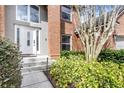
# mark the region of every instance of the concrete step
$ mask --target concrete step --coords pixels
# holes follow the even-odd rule
[[[47,67],[46,65],[36,65],[38,66],[25,67],[21,68],[21,70],[22,74],[27,73],[29,73],[35,71],[44,71],[48,68]],[[47,66],[50,67],[50,64]]]
[[[26,58],[27,59],[23,58],[22,63],[26,63],[35,62],[33,63],[39,62],[43,62],[48,60],[45,58],[36,58],[32,59],[34,58],[28,58],[30,59]],[[49,58],[48,61],[50,60]]]
[[[42,65],[40,66],[44,65],[48,65],[46,64],[50,65],[54,62],[50,61],[48,63],[45,61],[41,61],[43,62],[33,62],[25,63],[25,62],[21,64],[23,68],[28,67],[37,66],[40,65],[38,66]]]
[[[42,71],[46,70],[47,66],[47,61],[48,63],[48,67],[55,61],[51,59],[52,58],[37,56],[39,57],[24,57],[21,63],[21,67],[23,67],[21,69],[22,75],[25,74],[27,74],[31,72],[38,71]]]
[[[45,60],[48,59],[46,58],[51,59],[50,57],[46,56],[36,56],[34,57],[23,57],[24,60],[30,60],[41,59]]]
[[[45,57],[24,57],[21,63],[30,63],[35,62],[33,63],[40,62],[46,62],[49,61],[47,62],[51,61],[55,61],[53,59]]]

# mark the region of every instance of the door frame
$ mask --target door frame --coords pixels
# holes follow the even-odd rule
[[[40,54],[40,47],[41,37],[41,33],[40,29],[36,28],[35,27],[33,31],[33,34],[35,30],[36,34],[35,32],[36,41],[35,39],[36,51],[36,53],[33,53],[31,54],[34,55]],[[14,40],[16,41],[14,41],[17,45],[17,28],[24,27],[28,27],[26,28],[30,27],[28,28],[33,28],[33,27],[26,26],[18,25],[14,25],[14,31],[15,29],[14,33],[15,32],[14,36],[15,34]],[[39,39],[38,37],[39,45],[38,43],[39,47],[39,50],[37,52],[37,31],[36,33],[37,30],[39,34],[38,35]],[[34,38],[33,41],[34,43]],[[34,52],[34,48],[33,51]],[[20,31],[19,32],[20,34]],[[21,37],[20,36],[20,38],[21,38]],[[33,37],[32,36],[32,38],[33,38]],[[20,49],[20,46],[19,47]]]

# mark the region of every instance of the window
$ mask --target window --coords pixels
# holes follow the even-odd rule
[[[21,29],[17,28],[17,45],[19,48],[20,38],[20,30]]]
[[[39,31],[37,29],[36,34],[36,41],[37,47],[37,51],[39,51]]]
[[[115,37],[116,45],[116,49],[124,49],[124,36],[117,36]]]
[[[27,46],[30,46],[30,32],[27,32]]]
[[[71,21],[72,16],[71,12],[72,14],[71,10],[72,12],[71,8],[72,7],[68,5],[67,7],[67,5],[63,5],[61,8],[61,15],[62,19],[66,20],[67,21]]]
[[[17,11],[16,17],[18,21],[19,20],[31,22],[39,23],[40,15],[40,8],[38,6],[32,5],[18,5],[17,8],[16,12]]]
[[[72,49],[69,47],[71,47],[70,42],[70,36],[68,35],[63,35],[62,38],[62,50],[68,50],[68,51]]]
[[[30,8],[30,20],[33,22],[37,22],[38,24],[39,20],[39,8],[37,6],[33,5],[31,5]]]
[[[17,8],[17,19],[20,20],[27,21],[28,19],[28,6],[26,5],[19,5]]]

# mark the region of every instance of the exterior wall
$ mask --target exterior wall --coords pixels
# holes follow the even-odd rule
[[[64,21],[62,19],[61,24],[61,34],[68,34],[72,36],[72,50],[76,51],[80,51],[84,49],[83,48],[79,37],[77,37],[74,33],[74,28],[75,30],[74,26],[75,28],[74,23],[74,19],[77,21],[75,17],[76,17],[76,12],[73,10],[72,22]],[[120,35],[124,35],[124,30],[123,32],[124,26],[124,14],[120,16],[118,20],[119,24],[116,24],[115,31],[117,33],[113,33],[109,38],[103,47],[105,48],[109,48],[116,49],[116,45],[114,37],[115,34]]]
[[[75,51],[79,51],[83,50],[83,48],[81,44],[80,38],[77,36],[76,35],[74,32],[75,28],[75,24],[74,23],[77,19],[76,15],[76,11],[74,9],[72,12],[72,22],[69,22],[61,19],[61,34],[67,34],[71,36],[72,38],[72,43],[71,41],[72,45],[72,50]]]
[[[114,37],[116,35],[123,35],[124,37],[124,14],[123,14],[121,15],[120,15],[117,21],[118,21],[118,24],[116,24],[115,29],[115,33],[111,34],[113,35],[111,36],[110,37],[106,43],[104,47],[107,48],[109,48],[116,49],[116,45]]]
[[[61,33],[64,34],[68,34],[72,36],[72,50],[76,51],[80,51],[83,50],[83,47],[81,43],[80,38],[78,38],[74,33],[74,28],[75,30],[74,26],[75,28],[74,23],[74,18],[76,22],[77,21],[75,17],[76,17],[76,12],[73,10],[72,22],[63,21],[62,19],[61,24]],[[120,16],[118,19],[118,23],[120,24],[116,24],[115,31],[109,38],[103,47],[105,48],[109,48],[116,49],[116,45],[114,37],[116,35],[124,35],[124,13],[121,15]]]
[[[2,5],[0,5],[0,36],[4,37],[5,35],[5,7]]]
[[[5,31],[6,29],[6,34],[5,32],[6,36],[5,34],[6,38],[8,38],[13,41],[14,41],[14,36],[15,38],[14,34],[15,36],[15,31],[14,26],[16,25],[20,25],[32,27],[37,28],[42,28],[42,22],[38,24],[35,23],[35,24],[27,22],[21,21],[16,20],[16,6],[14,5],[9,5],[5,6],[5,15],[6,21],[5,19],[6,25],[5,29],[6,27]],[[47,15],[46,17],[47,12],[45,8],[44,6],[40,6],[40,8],[41,12],[40,10],[41,15],[40,20],[43,21],[47,22]],[[46,11],[46,13],[44,12]]]
[[[5,27],[5,37],[9,39],[14,42],[15,33],[14,29],[15,31],[14,27],[14,23],[16,19],[16,11],[15,13],[16,9],[16,6],[11,5],[13,6],[9,5],[7,6],[5,6],[5,24],[6,22]]]
[[[53,58],[57,58],[60,54],[60,32],[61,34],[60,29],[60,6],[58,5],[48,5],[48,47],[49,55]]]
[[[40,52],[41,55],[48,55],[48,23],[46,22],[42,22],[41,36],[39,37],[41,37],[40,46],[41,50],[40,48],[41,51]]]
[[[116,26],[116,34],[119,35],[124,35],[124,14],[120,16],[118,20],[119,25],[118,23]]]
[[[47,6],[43,5],[41,5],[40,8],[40,16],[41,14],[40,18],[41,22],[40,28],[41,26],[41,31],[40,35],[41,33],[40,40],[41,38],[40,43],[40,48],[41,52],[40,50],[40,55],[48,55],[48,16],[47,12],[48,14],[47,10]]]
[[[114,39],[114,35],[115,34],[111,35],[107,41],[104,46],[104,48],[107,48],[116,49],[115,40]]]
[[[6,22],[5,27],[5,37],[9,39],[14,42],[15,42],[15,25],[19,25],[29,27],[36,29],[40,29],[41,30],[40,35],[41,33],[41,40],[40,47],[41,45],[40,50],[41,48],[40,52],[40,55],[48,55],[48,50],[47,46],[48,48],[47,39],[48,30],[47,15],[47,10],[46,6],[40,6],[40,15],[41,13],[40,19],[41,23],[32,23],[21,21],[16,20],[16,6],[14,5],[6,5],[5,8],[5,24]]]
[[[16,6],[14,5],[9,5],[5,6],[0,6],[0,35],[4,36],[5,33],[5,37],[8,38],[14,42],[15,32],[14,26],[16,25],[20,25],[27,26],[39,29],[41,29],[41,53],[39,54],[44,55],[48,55],[48,53],[51,57],[56,58],[60,55],[61,49],[61,38],[62,34],[66,34],[71,36],[72,38],[72,50],[75,51],[79,51],[83,50],[83,48],[81,44],[80,38],[79,37],[75,35],[74,30],[75,30],[74,19],[76,19],[76,14],[75,10],[73,10],[72,15],[72,22],[65,21],[61,19],[61,6],[57,5],[40,6],[40,12],[41,16],[40,17],[41,23],[39,24],[35,24],[21,21],[17,21],[16,18]],[[124,30],[123,32],[124,26],[124,15],[123,15],[119,17],[118,22],[121,23],[117,25],[115,30],[117,35],[124,35]],[[115,48],[115,41],[113,37],[114,33],[108,40],[104,46],[106,48],[110,47],[111,48]]]

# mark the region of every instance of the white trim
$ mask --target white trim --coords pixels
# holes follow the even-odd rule
[[[72,52],[72,35],[70,35],[70,49]]]
[[[30,19],[30,5],[27,5],[28,9],[27,7],[28,12],[27,10],[28,13],[27,14],[27,21],[23,20],[19,20],[17,16],[17,11],[18,13],[17,9],[18,5],[16,5],[16,20],[24,22],[35,23],[36,23],[38,22],[32,22]],[[39,18],[38,23],[40,23],[41,23],[40,20],[41,16],[40,18],[41,14],[40,16],[40,6],[39,5],[35,5],[37,8],[38,6],[39,12],[38,16],[39,14]]]

